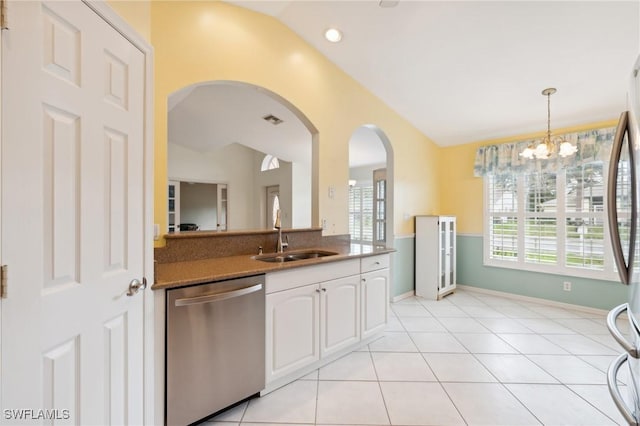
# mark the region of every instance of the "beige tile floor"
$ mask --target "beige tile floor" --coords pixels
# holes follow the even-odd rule
[[[607,331],[604,315],[589,313],[462,290],[437,302],[414,297],[391,305],[392,314],[384,336],[358,351],[351,353],[303,378],[260,398],[242,404],[219,415],[208,423],[229,426],[258,424],[263,425],[481,425],[596,425],[625,424],[610,398],[606,384],[606,371],[609,364],[621,350]]]

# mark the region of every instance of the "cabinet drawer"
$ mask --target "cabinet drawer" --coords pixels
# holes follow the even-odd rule
[[[266,284],[266,293],[268,294],[302,286],[359,274],[360,270],[360,264],[359,259],[348,259],[350,260],[337,261],[319,265],[313,265],[289,269],[281,271],[266,274],[265,282]]]
[[[387,268],[389,267],[390,259],[390,255],[386,254],[385,254],[361,258],[361,267],[360,269],[361,273],[365,273],[371,271]]]

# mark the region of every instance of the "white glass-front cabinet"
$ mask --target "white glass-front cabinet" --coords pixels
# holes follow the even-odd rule
[[[452,216],[416,216],[415,223],[416,238],[415,251],[415,269],[416,295],[429,299],[438,300],[456,289],[456,218]]]
[[[180,217],[180,182],[176,181],[168,181],[168,232],[171,233],[179,231]]]
[[[219,230],[226,231],[228,226],[227,219],[228,213],[227,209],[228,205],[228,192],[226,184],[216,184],[217,196],[217,229]]]

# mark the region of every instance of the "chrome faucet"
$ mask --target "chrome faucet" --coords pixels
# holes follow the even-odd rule
[[[288,236],[285,236],[285,242],[283,242],[282,238],[281,215],[280,210],[277,210],[276,216],[276,220],[274,226],[274,228],[278,229],[278,235],[276,251],[278,253],[282,253],[288,246]]]

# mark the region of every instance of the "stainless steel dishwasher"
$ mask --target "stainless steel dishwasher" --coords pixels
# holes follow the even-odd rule
[[[165,419],[167,425],[185,425],[197,422],[237,402],[254,395],[265,388],[265,302],[264,275],[260,275],[168,290],[166,297],[166,389]]]

